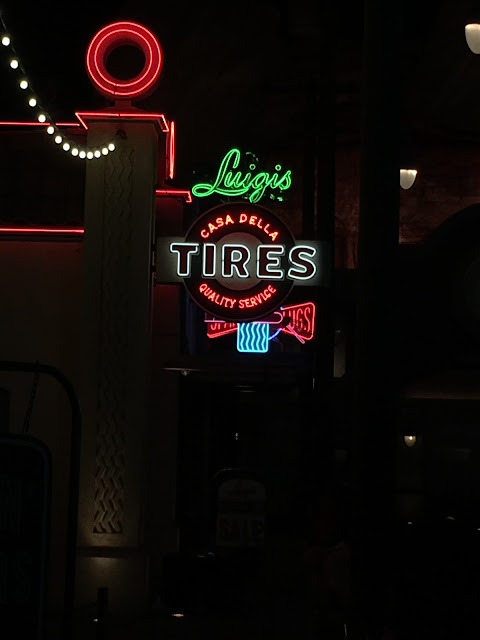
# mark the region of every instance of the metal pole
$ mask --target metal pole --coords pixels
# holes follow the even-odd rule
[[[352,538],[353,584],[353,619],[370,638],[380,638],[383,627],[388,621],[389,589],[391,578],[395,434],[398,387],[396,377],[396,315],[399,218],[399,84],[400,6],[380,0],[364,0],[364,15],[360,211],[358,250],[358,266],[356,272],[356,310],[353,405],[353,429],[351,454],[353,514],[354,518]]]
[[[317,8],[319,36],[315,42],[318,52],[319,65],[310,75],[306,89],[302,229],[303,237],[323,241],[330,251],[326,263],[328,271],[328,286],[316,287],[310,294],[316,305],[315,337],[306,348],[309,359],[309,375],[301,403],[304,413],[302,425],[306,495],[305,522],[310,549],[308,556],[313,558],[323,544],[322,537],[325,527],[332,525],[325,511],[325,498],[332,490],[334,447],[333,402],[334,322],[334,273],[336,157],[336,130],[335,121],[336,103],[335,60],[336,4],[322,0]],[[325,611],[323,598],[316,585],[319,579],[318,569],[314,562],[309,563],[305,578],[309,586],[309,608],[308,617],[309,637],[319,637],[323,632],[328,636],[337,625],[336,615]]]
[[[57,368],[46,364],[10,361],[0,361],[0,371],[29,372],[39,372],[53,377],[62,385],[70,402],[72,415],[70,455],[69,490],[67,534],[65,578],[63,631],[64,640],[70,640],[72,635],[75,587],[76,551],[77,541],[78,515],[79,485],[81,449],[81,411],[79,401],[74,388],[69,379]]]
[[[306,93],[303,194],[302,229],[303,237],[324,241],[329,248],[328,265],[328,286],[317,287],[312,294],[316,307],[316,324],[314,339],[307,345],[310,367],[310,376],[306,383],[304,406],[306,415],[304,428],[305,459],[312,491],[316,495],[325,488],[329,481],[332,459],[332,438],[331,407],[333,372],[334,319],[333,312],[334,260],[335,212],[335,153],[336,147],[335,114],[336,92],[334,70],[335,66],[334,39],[336,24],[336,9],[331,2],[322,1],[319,7],[320,11],[319,22],[321,33],[318,44],[321,49],[322,66],[307,78]],[[313,422],[310,417],[312,410],[316,417]]]

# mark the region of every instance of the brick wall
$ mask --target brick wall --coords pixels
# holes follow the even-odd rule
[[[433,230],[454,213],[470,205],[480,202],[480,147],[470,143],[452,143],[442,145],[426,144],[417,150],[417,164],[418,174],[414,184],[408,191],[400,188],[400,243],[421,243]],[[356,264],[356,249],[358,228],[360,181],[360,151],[358,147],[344,147],[337,150],[336,223],[336,265],[340,268],[354,268]]]

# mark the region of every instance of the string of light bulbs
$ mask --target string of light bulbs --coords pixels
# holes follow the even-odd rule
[[[12,42],[12,38],[0,11],[1,35],[0,43],[9,53],[9,65],[12,70],[18,74],[18,88],[27,95],[27,103],[34,111],[37,121],[42,124],[45,123],[45,130],[49,137],[64,151],[71,154],[74,157],[90,160],[99,158],[106,155],[115,150],[115,144],[113,140],[91,148],[77,143],[67,138],[54,123],[47,110],[42,104],[38,96],[34,91],[19,57],[16,52]]]

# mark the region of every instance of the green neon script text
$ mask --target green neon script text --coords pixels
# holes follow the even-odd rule
[[[241,171],[235,171],[239,166],[241,154],[238,149],[233,148],[223,157],[214,184],[204,183],[198,183],[192,187],[192,194],[198,197],[204,197],[216,193],[228,196],[245,196],[253,203],[258,202],[264,194],[267,188],[283,191],[291,187],[291,173],[290,169],[280,175],[281,165],[276,164],[274,173],[262,172],[252,173],[256,165],[249,165],[250,170],[245,173]]]

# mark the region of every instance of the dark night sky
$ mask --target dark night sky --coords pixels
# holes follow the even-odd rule
[[[151,30],[160,41],[164,56],[164,64],[158,89],[148,99],[138,103],[141,108],[163,112],[177,123],[177,141],[184,159],[188,149],[188,164],[198,166],[210,151],[216,162],[230,146],[248,144],[258,152],[264,147],[293,143],[303,135],[303,119],[305,99],[305,78],[319,66],[311,3],[304,1],[304,10],[293,13],[287,2],[248,0],[239,4],[221,3],[217,1],[200,3],[160,3],[156,5],[133,2],[99,2],[93,10],[77,5],[74,13],[65,13],[65,6],[58,2],[50,3],[48,11],[41,6],[33,7],[26,13],[23,6],[12,1],[3,7],[3,16],[12,36],[15,48],[34,88],[55,120],[71,120],[75,110],[98,109],[109,105],[108,101],[97,93],[87,76],[84,60],[88,44],[97,31],[110,22],[127,19],[139,22]],[[0,100],[0,119],[21,119],[31,117],[31,112],[5,57],[1,77],[3,89]],[[357,8],[357,18],[361,13],[360,4]],[[299,33],[307,26],[307,34]],[[177,158],[181,168],[182,157]]]
[[[295,70],[288,69],[289,56],[298,49],[298,39],[289,36],[289,17],[284,3],[247,1],[239,5],[228,5],[218,2],[149,4],[133,2],[98,2],[93,10],[78,3],[74,12],[65,12],[65,5],[59,2],[49,3],[47,12],[43,6],[32,6],[26,13],[24,5],[14,2],[4,4],[2,14],[11,33],[16,51],[36,92],[55,120],[71,120],[75,110],[96,109],[108,106],[108,101],[97,93],[87,76],[84,60],[88,44],[97,31],[108,23],[126,19],[139,22],[154,32],[163,47],[164,63],[160,83],[154,94],[137,106],[162,112],[177,122],[178,143],[189,150],[193,162],[199,162],[207,147],[214,145],[212,153],[219,154],[219,146],[240,144],[240,137],[251,143],[257,135],[273,140],[285,138],[285,118],[293,120],[302,110],[303,96],[300,92],[292,105],[292,85],[298,84]],[[17,87],[5,53],[0,77],[3,88],[0,99],[0,119],[25,119],[32,116],[24,95]],[[272,88],[278,99],[272,98]],[[216,146],[213,141],[222,139]]]
[[[73,119],[75,110],[103,108],[109,104],[93,87],[87,75],[84,60],[88,44],[97,31],[110,22],[127,19],[139,22],[154,32],[163,47],[164,63],[160,84],[154,94],[137,106],[162,112],[176,121],[180,148],[188,152],[190,162],[198,164],[209,152],[218,159],[228,146],[244,143],[257,148],[301,144],[304,133],[305,87],[313,76],[321,85],[329,65],[335,67],[337,96],[337,129],[357,135],[360,111],[361,46],[363,4],[361,0],[347,0],[335,5],[337,16],[335,35],[329,52],[322,51],[319,35],[327,20],[326,15],[308,0],[246,0],[241,3],[222,3],[216,0],[199,3],[171,2],[148,3],[112,1],[71,5],[55,2],[27,5],[11,0],[3,3],[2,14],[13,38],[14,45],[36,92],[56,120]],[[467,2],[421,0],[405,10],[403,32],[412,90],[418,96],[425,84],[421,125],[432,120],[431,111],[454,91],[458,94],[460,89],[440,77],[431,79],[446,94],[434,100],[417,63],[428,48],[437,29],[443,48],[438,57],[438,66],[444,65],[446,77],[456,69],[446,56],[451,45],[435,24],[442,12],[455,11],[459,26],[452,21],[452,32],[458,40],[453,42],[452,50],[464,55],[461,5]],[[32,117],[25,97],[17,87],[5,53],[0,47],[0,74],[0,119],[22,119]],[[457,112],[464,114],[466,105],[474,104],[466,92]],[[473,110],[461,121],[475,123],[477,110]],[[421,113],[413,99],[412,112]],[[449,120],[451,108],[449,112],[437,117]]]
[[[161,43],[164,54],[163,78],[157,91],[158,103],[165,97],[169,104],[176,105],[172,96],[162,96],[162,84],[175,85],[195,84],[201,87],[200,78],[213,75],[229,89],[225,71],[231,71],[238,82],[242,73],[253,78],[261,68],[264,77],[279,76],[284,70],[289,57],[310,55],[326,15],[317,14],[317,8],[305,0],[246,0],[241,4],[220,2],[216,0],[199,3],[183,2],[155,3],[103,0],[97,3],[75,4],[75,9],[63,2],[49,2],[46,9],[44,4],[24,3],[7,0],[0,8],[13,37],[16,49],[37,91],[62,117],[66,117],[72,108],[89,108],[97,98],[85,71],[84,58],[89,41],[98,30],[110,22],[127,19],[140,22],[153,31]],[[363,4],[361,0],[344,0],[337,5],[336,51],[342,65],[358,66],[361,46]],[[435,17],[443,3],[432,0],[419,0],[405,18],[404,35],[409,45],[428,36],[429,24]],[[23,108],[22,101],[16,101],[11,94],[19,93],[2,72],[3,84],[0,106],[1,114]],[[202,94],[197,98],[206,99],[207,95]]]

